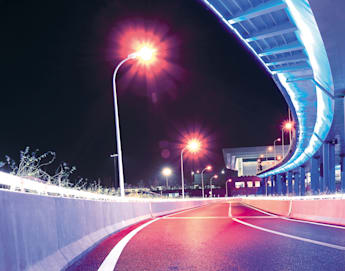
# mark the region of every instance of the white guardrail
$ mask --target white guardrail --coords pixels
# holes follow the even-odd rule
[[[144,198],[128,197],[122,198],[118,196],[96,193],[64,187],[59,186],[29,179],[2,172],[0,170],[0,190],[2,189],[1,186],[6,186],[6,190],[21,193],[29,193],[48,196],[82,199],[105,201],[127,202],[146,201],[175,201],[180,199],[178,198]],[[192,201],[199,200],[202,198],[186,198],[185,201]]]
[[[345,199],[345,194],[341,193],[336,193],[338,194],[329,194],[315,195],[295,196],[276,196],[272,195],[266,196],[258,196],[250,195],[247,197],[239,197],[245,199],[250,199],[269,200],[311,200],[330,199]]]

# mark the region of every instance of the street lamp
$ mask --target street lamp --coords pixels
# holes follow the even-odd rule
[[[228,197],[228,182],[230,182],[231,184],[232,180],[233,179],[228,179],[225,184],[226,188],[226,197]]]
[[[171,176],[172,172],[172,170],[170,168],[166,167],[167,168],[163,168],[162,173],[163,177],[164,175],[166,179],[166,185],[167,189],[169,187],[168,184],[168,177]]]
[[[187,150],[192,153],[195,153],[199,151],[201,147],[201,143],[199,140],[195,139],[190,139],[192,140],[189,140],[186,146],[182,149],[181,154],[181,173],[182,191],[182,198],[184,198],[184,180],[183,163],[183,154],[185,150]]]
[[[268,160],[267,157],[268,157],[267,152],[271,152],[273,150],[272,146],[268,146],[268,148],[266,150],[266,162]]]
[[[210,178],[210,187],[211,197],[213,197],[212,190],[212,181],[213,179],[217,179],[218,177],[218,175],[214,175],[214,176]]]
[[[275,163],[276,165],[276,150],[275,145],[277,141],[279,142],[282,140],[280,138],[276,138],[278,139],[274,140],[274,148],[273,146],[274,150],[274,155]]]
[[[113,88],[114,110],[115,124],[116,136],[117,154],[119,181],[121,197],[125,197],[124,184],[124,180],[123,163],[121,143],[119,118],[118,109],[117,95],[116,86],[116,76],[119,69],[124,63],[132,59],[139,59],[140,61],[147,62],[151,60],[155,56],[156,50],[147,46],[143,46],[141,49],[136,52],[130,54],[116,66],[115,71],[114,69],[112,84],[113,82]]]
[[[282,139],[283,151],[283,158],[285,155],[285,153],[284,148],[285,150],[284,141],[284,130],[290,131],[289,132],[289,145],[291,144],[292,138],[293,122],[291,121],[285,121],[282,126],[282,137],[283,141]]]
[[[204,185],[203,174],[205,170],[210,171],[212,170],[212,166],[209,165],[205,167],[201,172],[202,187],[202,196],[204,199]]]

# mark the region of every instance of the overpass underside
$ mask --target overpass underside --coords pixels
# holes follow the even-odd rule
[[[341,165],[341,190],[345,192],[344,153],[344,117],[345,65],[345,41],[342,28],[345,22],[342,12],[345,8],[345,1],[301,0],[203,0],[207,7],[217,15],[236,35],[269,73],[284,97],[292,113],[295,124],[295,131],[291,147],[280,163],[262,171],[257,175],[263,179],[265,185],[270,178],[276,188],[273,193],[280,194],[284,191],[301,195],[305,195],[306,187],[306,174],[310,176],[312,193],[336,192],[335,173],[335,167]],[[283,189],[284,185],[289,189]]]

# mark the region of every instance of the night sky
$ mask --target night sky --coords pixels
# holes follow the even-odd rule
[[[110,186],[114,177],[113,160],[108,156],[115,152],[115,137],[111,80],[114,67],[122,58],[117,54],[121,31],[132,24],[136,27],[160,29],[169,43],[167,58],[173,69],[157,74],[155,87],[148,83],[144,75],[129,76],[130,63],[124,64],[118,75],[118,92],[125,175],[128,183],[134,184],[141,180],[148,181],[160,177],[161,167],[168,165],[174,169],[176,179],[179,175],[179,145],[182,135],[187,132],[200,131],[207,140],[207,153],[193,162],[189,158],[185,162],[186,172],[211,163],[219,170],[223,168],[222,147],[269,146],[280,133],[279,126],[287,114],[287,106],[277,87],[261,65],[240,42],[201,1],[195,0],[117,0],[33,1],[10,1],[0,2],[1,51],[0,110],[1,121],[0,146],[0,161],[6,154],[18,160],[19,151],[28,146],[43,152],[53,150],[57,155],[57,165],[61,160],[77,167],[75,178],[79,176],[92,179],[101,178],[103,185]]]

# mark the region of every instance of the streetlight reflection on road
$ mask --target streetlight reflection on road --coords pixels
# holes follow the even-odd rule
[[[150,64],[155,57],[156,53],[156,49],[144,45],[136,52],[130,54],[116,66],[113,75],[113,88],[114,110],[115,123],[116,137],[116,141],[118,161],[118,167],[119,181],[121,197],[125,197],[124,184],[124,179],[123,164],[122,151],[120,133],[119,115],[118,110],[117,94],[116,87],[116,76],[119,69],[124,63],[132,59],[137,59],[141,62],[144,62]]]

